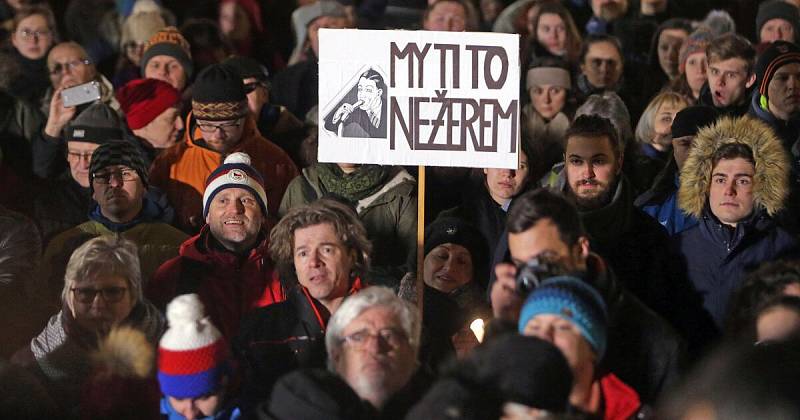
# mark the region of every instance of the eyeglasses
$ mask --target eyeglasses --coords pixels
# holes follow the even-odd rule
[[[256,82],[245,83],[244,86],[245,93],[248,94],[254,91],[259,87],[261,87],[265,89],[268,89],[268,85],[264,82],[260,81],[256,81]]]
[[[223,131],[237,127],[241,126],[241,120],[237,120],[235,121],[221,124],[197,123],[198,128],[203,132],[208,133],[214,133],[219,129]]]
[[[22,29],[17,31],[20,37],[24,40],[37,39],[45,37],[50,37],[52,33],[50,30],[40,30],[32,31],[28,29]]]
[[[124,182],[128,182],[133,181],[137,179],[138,175],[135,170],[131,169],[119,169],[121,170],[110,171],[106,171],[98,172],[93,175],[93,179],[95,183],[103,185],[109,184],[112,178],[120,179]]]
[[[66,155],[68,160],[72,160],[77,161],[84,160],[88,162],[90,162],[93,154],[93,152],[87,152],[81,153],[79,152],[67,151]]]
[[[95,299],[98,294],[100,294],[105,302],[110,303],[118,303],[123,297],[128,289],[125,287],[109,287],[100,289],[76,287],[69,289],[74,294],[77,301],[84,304],[91,304]]]
[[[61,73],[64,70],[71,71],[81,65],[86,65],[90,64],[90,60],[86,59],[80,60],[73,60],[63,63],[56,63],[50,71],[50,74],[53,75]]]
[[[408,342],[408,337],[403,331],[393,328],[385,328],[380,330],[376,333],[372,333],[366,330],[361,330],[346,336],[344,336],[343,341],[355,349],[362,349],[369,343],[370,339],[374,338],[385,344],[387,344],[393,348],[396,348]]]

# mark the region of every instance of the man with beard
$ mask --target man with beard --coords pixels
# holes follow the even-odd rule
[[[143,280],[149,280],[163,262],[177,255],[179,246],[186,239],[186,235],[166,223],[161,222],[165,209],[153,200],[146,196],[148,185],[147,171],[139,151],[127,141],[113,141],[102,144],[91,153],[91,162],[89,168],[89,185],[93,198],[97,204],[90,211],[89,220],[54,237],[46,249],[44,254],[41,278],[47,281],[49,297],[57,297],[63,287],[64,271],[68,260],[73,251],[85,241],[97,236],[118,236],[133,241],[138,247]]]
[[[749,105],[748,100],[756,80],[756,76],[753,69],[756,53],[750,42],[742,36],[732,33],[728,33],[714,38],[710,43],[706,52],[708,64],[708,79],[701,89],[698,103],[714,107],[722,115],[741,116],[748,112]]]
[[[284,299],[283,289],[278,281],[273,279],[273,266],[267,250],[269,245],[266,220],[267,200],[262,177],[251,165],[248,154],[239,152],[229,155],[219,167],[209,175],[203,197],[203,214],[206,222],[199,234],[189,239],[181,246],[180,255],[166,262],[159,268],[146,290],[146,295],[157,307],[164,309],[175,296],[197,292],[213,323],[217,326],[228,341],[237,335],[242,317],[249,311]]]
[[[665,230],[653,219],[633,205],[635,197],[629,182],[622,172],[623,150],[615,129],[607,119],[593,115],[582,115],[576,119],[566,134],[565,151],[565,165],[554,188],[564,193],[577,206],[581,220],[586,228],[593,250],[606,259],[619,277],[622,284],[654,310],[669,318],[670,309],[667,280],[668,238]]]

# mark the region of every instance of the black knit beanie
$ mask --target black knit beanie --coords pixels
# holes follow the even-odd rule
[[[102,144],[110,141],[123,140],[123,135],[122,126],[118,114],[109,106],[103,103],[98,102],[91,105],[80,113],[72,122],[70,122],[65,130],[65,137],[66,141],[76,141]]]
[[[698,105],[685,108],[677,113],[673,121],[671,128],[672,137],[676,138],[688,136],[695,136],[700,129],[715,122],[719,115],[717,111],[711,107],[703,105]]]
[[[122,165],[130,168],[137,172],[145,187],[148,185],[147,170],[144,160],[138,148],[127,141],[113,141],[102,144],[93,152],[90,164],[89,179],[90,185],[93,194],[93,181],[95,173],[109,166],[116,165]]]
[[[756,37],[760,39],[760,33],[763,26],[767,21],[778,18],[785,20],[791,24],[794,29],[795,37],[798,37],[798,23],[800,20],[800,12],[797,7],[783,0],[771,0],[760,4],[756,18]]]
[[[458,218],[445,216],[436,219],[425,229],[424,254],[426,256],[435,248],[441,244],[450,243],[462,246],[468,250],[471,256],[473,269],[473,277],[479,284],[483,284],[488,276],[488,249],[487,240],[474,226]]]
[[[757,86],[760,94],[768,98],[768,86],[775,73],[781,67],[792,62],[800,63],[800,48],[795,44],[784,41],[775,41],[769,45],[767,49],[759,56],[755,69],[757,78]]]
[[[199,74],[192,88],[193,95],[192,102],[193,116],[197,119],[215,121],[223,121],[234,120],[246,116],[248,112],[247,99],[241,76],[228,65],[216,64],[208,67]]]

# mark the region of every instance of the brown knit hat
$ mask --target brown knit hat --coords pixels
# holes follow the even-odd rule
[[[141,71],[144,75],[147,63],[152,58],[159,55],[165,55],[173,57],[180,62],[188,78],[191,78],[193,71],[193,63],[191,58],[190,45],[176,27],[172,26],[168,26],[159,31],[149,39],[145,47],[141,62]]]
[[[713,35],[706,27],[700,27],[691,34],[682,45],[679,54],[679,73],[685,73],[685,64],[689,56],[695,53],[705,52],[713,36]]]
[[[222,64],[215,64],[207,67],[199,74],[192,88],[192,110],[194,118],[203,120],[216,121],[227,121],[236,119],[246,116],[249,111],[247,103],[247,99],[241,76],[229,66]]]

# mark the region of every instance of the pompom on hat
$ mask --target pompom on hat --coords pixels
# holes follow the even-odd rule
[[[225,158],[224,163],[212,172],[208,177],[206,181],[206,186],[203,198],[203,218],[207,217],[211,202],[217,193],[228,188],[242,188],[251,192],[258,202],[263,215],[268,215],[267,206],[268,200],[265,192],[263,179],[259,172],[251,166],[251,160],[248,154],[241,152],[237,152],[231,154]]]
[[[197,294],[187,294],[176,297],[167,305],[167,319],[170,326],[160,340],[158,352],[158,379],[162,393],[178,399],[199,397],[217,392],[221,385],[221,380],[228,370],[228,352],[227,345],[220,332],[205,315],[204,307]]]

